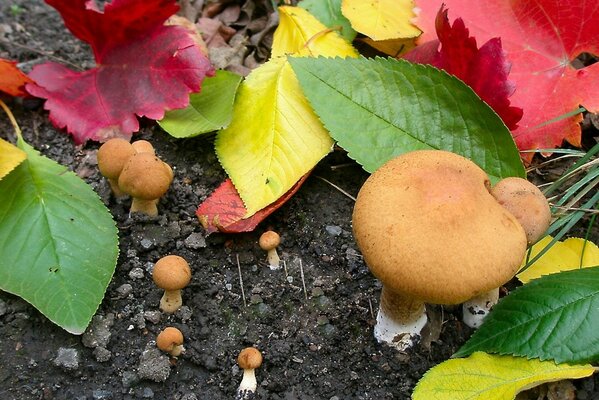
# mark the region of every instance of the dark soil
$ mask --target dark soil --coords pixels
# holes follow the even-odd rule
[[[226,177],[214,154],[212,136],[176,141],[148,120],[138,137],[152,141],[159,156],[175,169],[174,183],[159,205],[159,218],[128,217],[128,201],[117,202],[110,195],[108,185],[98,173],[95,158],[98,142],[76,147],[69,136],[53,127],[37,100],[8,100],[28,142],[50,158],[69,167],[93,187],[112,213],[120,231],[120,254],[114,277],[86,335],[74,336],[57,327],[20,298],[0,292],[0,399],[14,400],[37,399],[233,399],[242,374],[236,365],[237,353],[246,346],[257,346],[264,354],[264,363],[257,373],[259,399],[408,399],[417,381],[431,367],[449,358],[467,339],[472,331],[461,323],[459,308],[431,308],[434,323],[423,343],[405,354],[377,343],[371,334],[381,288],[364,264],[351,233],[352,200],[323,180],[328,180],[355,196],[368,174],[338,150],[321,162],[295,196],[251,233],[234,235],[214,234],[206,237],[195,215],[196,208]],[[2,0],[0,7],[0,57],[19,60],[24,69],[53,57],[86,69],[94,64],[88,49],[66,31],[57,13],[37,0]],[[184,307],[172,316],[158,312],[161,291],[154,286],[150,274],[153,263],[166,254],[177,254],[189,260],[193,273],[192,283],[183,293]],[[168,325],[180,328],[185,337],[186,354],[174,360],[154,351],[156,334]],[[265,253],[257,245],[258,236],[269,227],[282,234],[281,256],[286,262],[286,270],[271,271],[265,263]],[[593,378],[576,381],[577,399],[599,399],[599,380]],[[0,137],[14,141],[11,128],[4,116],[0,120]]]

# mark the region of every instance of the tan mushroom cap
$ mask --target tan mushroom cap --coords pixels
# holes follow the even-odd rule
[[[136,153],[148,153],[155,154],[155,150],[153,146],[149,141],[145,140],[141,139],[143,140],[138,140],[131,143],[131,144],[134,149]]]
[[[259,239],[259,245],[261,249],[266,251],[271,250],[277,247],[280,243],[280,235],[272,230],[263,232]]]
[[[388,162],[369,177],[359,192],[353,214],[353,228],[356,241],[371,272],[389,289],[425,302],[441,304],[457,304],[501,285],[513,277],[518,269],[526,251],[526,235],[517,220],[493,198],[489,191],[489,179],[483,170],[465,158],[447,151],[424,150],[407,153]]]
[[[178,290],[182,289],[188,285],[191,279],[191,270],[186,260],[180,256],[174,255],[168,255],[158,260],[155,265],[152,273],[152,277],[156,285],[161,288],[167,290]]]
[[[119,177],[118,183],[120,188],[125,192],[136,198],[148,200],[157,199],[166,193],[169,187],[173,177],[172,173],[158,157],[151,153],[135,153],[127,161]]]
[[[505,208],[517,219],[524,229],[529,244],[534,243],[542,237],[550,225],[551,221],[551,211],[547,200],[543,193],[533,184],[525,179],[516,177],[509,177],[500,181],[492,188],[491,193],[501,205]]]
[[[135,152],[134,148],[127,140],[120,138],[114,138],[105,142],[99,149],[97,153],[97,161],[100,172],[103,176],[109,179],[117,179],[123,169],[126,162]]]
[[[245,369],[255,369],[261,366],[263,359],[261,352],[257,349],[253,347],[244,348],[239,354],[237,361],[240,368]]]
[[[160,332],[156,339],[156,344],[159,349],[166,352],[171,352],[175,347],[183,344],[184,338],[182,332],[178,329],[174,327],[167,327],[162,331]]]

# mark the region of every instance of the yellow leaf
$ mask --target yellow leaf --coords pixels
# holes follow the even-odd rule
[[[428,371],[418,383],[411,399],[416,400],[506,400],[513,399],[520,392],[544,383],[567,379],[577,379],[592,375],[596,369],[590,365],[574,365],[562,364],[556,365],[554,361],[540,361],[536,359],[528,360],[522,357],[491,355],[481,352],[475,352],[470,357],[463,359],[452,359],[439,364]]]
[[[419,36],[422,32],[410,21],[415,17],[414,10],[414,2],[411,0],[372,0],[368,1],[360,0],[342,0],[342,14],[348,19],[355,30],[377,41],[390,39],[407,38],[413,38]]]
[[[579,238],[569,238],[562,242],[558,241],[542,256],[523,272],[516,276],[521,282],[526,283],[541,276],[564,271],[599,265],[599,248],[593,243]],[[552,236],[547,236],[538,242],[531,248],[529,260],[541,252],[552,239]],[[527,262],[524,259],[522,266]],[[584,256],[582,253],[584,245]]]
[[[373,40],[369,38],[364,38],[363,41],[370,46],[379,51],[395,58],[397,58],[411,50],[416,46],[415,40],[414,38],[402,39],[393,39],[377,41]]]
[[[271,53],[273,58],[290,54],[316,57],[318,56],[333,57],[337,56],[342,57],[357,57],[358,53],[337,31],[329,29],[320,22],[311,14],[306,10],[302,8],[289,6],[283,6],[279,7],[280,23],[274,34]]]
[[[10,143],[0,138],[0,180],[7,175],[23,161],[26,159],[26,153]]]
[[[230,177],[246,207],[248,217],[276,200],[294,184],[331,150],[333,143],[332,139],[310,107],[287,60],[283,57],[271,60],[253,71],[241,85],[235,101],[232,123],[226,129],[219,131],[215,144],[216,152],[222,165]]]

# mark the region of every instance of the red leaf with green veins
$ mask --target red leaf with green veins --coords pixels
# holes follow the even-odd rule
[[[243,218],[247,211],[238,193],[230,179],[226,179],[197,209],[196,214],[200,222],[209,234],[219,231],[227,233],[233,233],[248,232],[254,230],[256,226],[293,196],[308,177],[310,173],[307,173],[290,189],[275,202],[260,210],[250,217],[243,220]]]
[[[425,64],[430,64],[447,72],[459,78],[467,84],[499,115],[510,130],[516,129],[518,121],[522,118],[522,109],[511,106],[509,98],[514,92],[515,86],[508,78],[510,70],[510,64],[507,60],[502,49],[501,40],[497,38],[492,38],[479,48],[475,38],[469,35],[469,31],[460,17],[450,26],[447,10],[442,9],[437,13],[435,26],[438,40],[433,40],[417,47],[405,56],[404,58],[410,61]]]
[[[45,108],[50,111],[50,119],[55,125],[72,133],[76,142],[81,143],[89,139],[104,141],[111,137],[118,136],[129,138],[139,127],[137,116],[144,116],[153,119],[162,119],[166,110],[187,107],[190,93],[199,91],[201,83],[205,76],[213,74],[213,69],[208,59],[200,50],[187,30],[178,26],[165,26],[164,21],[179,9],[174,0],[116,0],[106,4],[103,13],[94,6],[92,1],[78,0],[45,0],[61,13],[66,25],[75,36],[91,45],[98,67],[83,72],[73,71],[59,64],[50,62],[35,67],[30,75],[37,83],[27,85],[27,90],[33,95],[47,99]]]
[[[0,58],[0,91],[13,96],[25,96],[28,94],[24,89],[24,85],[33,81],[18,69],[15,62]]]
[[[482,42],[498,36],[512,65],[510,77],[517,87],[511,98],[513,104],[523,108],[523,117],[512,133],[520,149],[553,148],[562,144],[564,139],[575,145],[580,145],[580,125],[581,115],[567,118],[562,117],[575,110],[581,105],[591,112],[599,112],[599,62],[577,70],[570,63],[583,52],[599,55],[599,3],[595,0],[531,1],[518,0],[514,1],[496,0],[475,1],[467,0],[417,0],[416,4],[421,10],[416,23],[424,32],[421,42],[434,39],[435,15],[443,2],[452,16],[462,18],[473,36]],[[531,158],[533,153],[525,153],[524,157]]]

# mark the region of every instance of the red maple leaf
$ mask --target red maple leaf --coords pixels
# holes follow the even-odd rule
[[[226,179],[197,209],[196,214],[200,222],[209,234],[219,231],[227,233],[236,233],[252,231],[257,225],[269,215],[276,210],[294,195],[310,174],[306,173],[294,186],[273,203],[262,209],[257,212],[249,218],[243,219],[247,211],[238,193],[230,179]]]
[[[17,68],[16,62],[4,59],[0,59],[0,91],[8,94],[12,96],[25,96],[28,94],[24,89],[24,85],[33,81]]]
[[[437,11],[443,2],[453,15],[461,17],[472,33],[480,42],[496,37],[500,37],[508,58],[512,64],[510,78],[517,87],[511,98],[513,104],[523,108],[523,116],[517,128],[512,133],[520,150],[553,148],[562,144],[564,139],[579,147],[581,132],[579,124],[582,118],[580,114],[567,118],[562,118],[582,105],[591,112],[599,112],[599,62],[581,69],[574,69],[570,62],[583,52],[599,55],[599,4],[596,0],[522,1],[487,0],[483,1],[459,0],[417,0],[417,5],[421,10],[416,23],[424,32],[421,42],[434,39],[434,22]],[[529,161],[533,153],[525,153],[523,157]]]
[[[26,86],[27,90],[33,95],[47,99],[45,108],[50,111],[50,119],[58,127],[67,129],[78,143],[91,139],[102,141],[115,136],[130,137],[131,133],[140,129],[136,115],[160,120],[167,109],[183,108],[189,103],[189,92],[197,92],[204,77],[213,74],[213,69],[208,59],[200,50],[187,30],[179,26],[165,26],[164,21],[179,9],[174,0],[115,0],[105,5],[103,13],[96,7],[93,1],[79,0],[45,0],[60,12],[68,29],[78,38],[90,44],[98,66],[83,72],[76,72],[54,62],[36,66],[29,75],[37,82]]]
[[[410,61],[425,64],[430,64],[447,72],[459,78],[473,89],[502,119],[509,129],[514,130],[523,113],[522,109],[510,106],[509,97],[514,93],[515,85],[508,78],[510,64],[505,57],[500,38],[492,38],[478,49],[475,37],[471,37],[462,19],[458,18],[450,26],[447,10],[441,8],[437,14],[435,26],[438,40],[432,40],[423,45],[417,47],[403,57]]]

